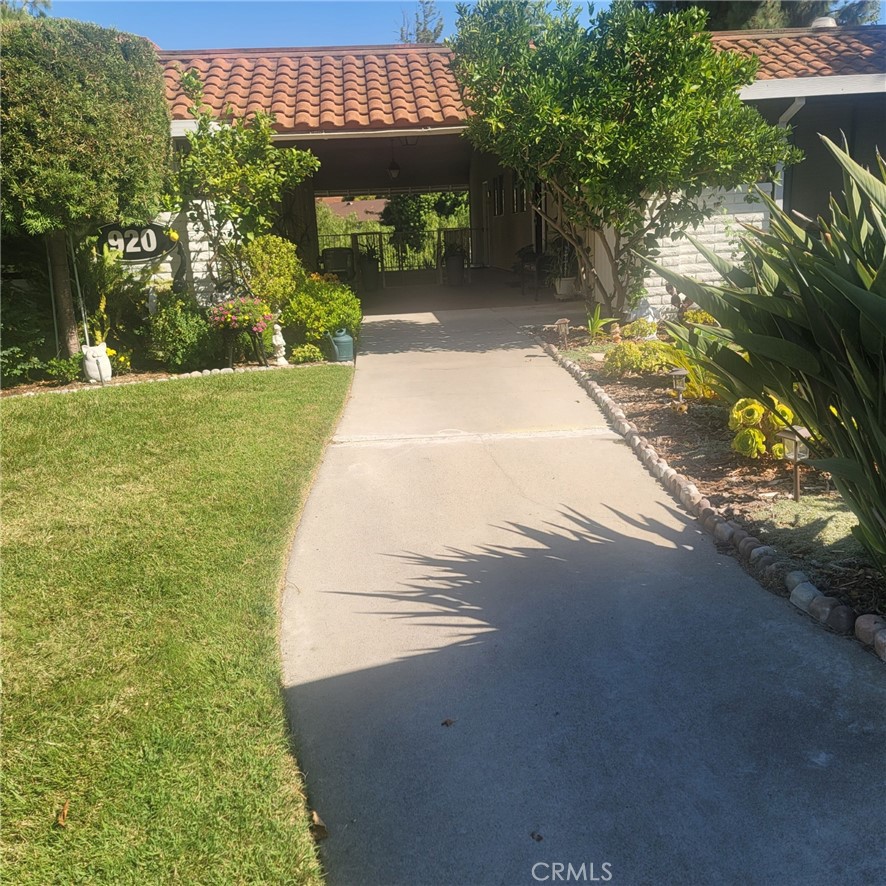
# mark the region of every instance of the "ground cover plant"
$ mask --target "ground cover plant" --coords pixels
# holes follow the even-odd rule
[[[296,769],[289,754],[279,690],[276,603],[284,555],[297,513],[349,386],[351,371],[341,366],[227,376],[3,400],[3,610],[6,699],[4,719],[4,879],[17,883],[312,883],[320,879]]]

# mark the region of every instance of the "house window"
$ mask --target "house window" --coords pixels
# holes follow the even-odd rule
[[[493,216],[500,216],[504,214],[504,174],[496,176],[493,180]]]
[[[527,194],[525,184],[515,170],[512,174],[512,213],[519,213],[525,212],[527,207]]]

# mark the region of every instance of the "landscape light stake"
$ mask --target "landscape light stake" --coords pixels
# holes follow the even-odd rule
[[[669,374],[673,382],[673,386],[677,393],[677,402],[683,404],[683,391],[685,390],[687,377],[689,373],[686,369],[680,368],[674,368]]]
[[[800,490],[799,463],[809,458],[809,450],[806,441],[811,435],[808,429],[800,426],[795,427],[788,427],[778,432],[775,436],[783,442],[785,450],[785,458],[793,463],[793,496],[795,503],[800,501]]]

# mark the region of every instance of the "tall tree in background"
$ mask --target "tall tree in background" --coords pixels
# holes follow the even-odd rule
[[[800,154],[788,144],[788,131],[767,124],[757,111],[740,101],[739,90],[754,80],[758,60],[714,49],[703,12],[694,8],[673,16],[658,16],[619,1],[598,15],[589,29],[580,22],[578,8],[563,2],[553,11],[546,1],[515,3],[506,0],[481,0],[475,6],[460,5],[452,65],[468,115],[468,137],[478,149],[492,153],[518,173],[532,195],[536,181],[543,185],[547,200],[533,199],[533,209],[577,251],[585,285],[593,288],[614,310],[621,310],[643,281],[634,256],[652,252],[661,239],[696,225],[712,214],[717,204],[701,199],[707,188],[729,188],[773,177],[779,163],[796,161]],[[614,244],[601,235],[597,239],[617,273],[613,292],[605,291],[595,272],[587,231],[614,234]]]
[[[879,16],[880,6],[879,0],[635,0],[634,5],[661,14],[679,12],[691,7],[699,7],[708,13],[708,29],[713,31],[726,30],[790,28],[807,27],[819,16],[833,16],[841,27],[877,22]]]
[[[148,221],[155,215],[169,169],[170,144],[169,113],[161,70],[149,40],[84,22],[29,16],[3,19],[0,124],[2,152],[0,207],[3,233],[45,236],[61,330],[69,356],[80,351],[69,272],[67,242],[71,235],[106,222],[136,223]]]
[[[437,8],[435,0],[418,0],[418,8],[411,22],[407,12],[403,10],[403,19],[400,29],[399,39],[401,43],[433,44],[438,42],[443,30],[443,20]]]
[[[25,16],[45,17],[51,5],[50,0],[0,0],[0,19],[6,20],[27,17]]]

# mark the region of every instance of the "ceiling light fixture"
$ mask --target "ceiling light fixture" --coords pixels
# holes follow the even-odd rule
[[[392,139],[391,146],[391,161],[387,169],[387,172],[391,180],[396,180],[400,173],[400,168],[395,159],[394,154],[394,143]]]

